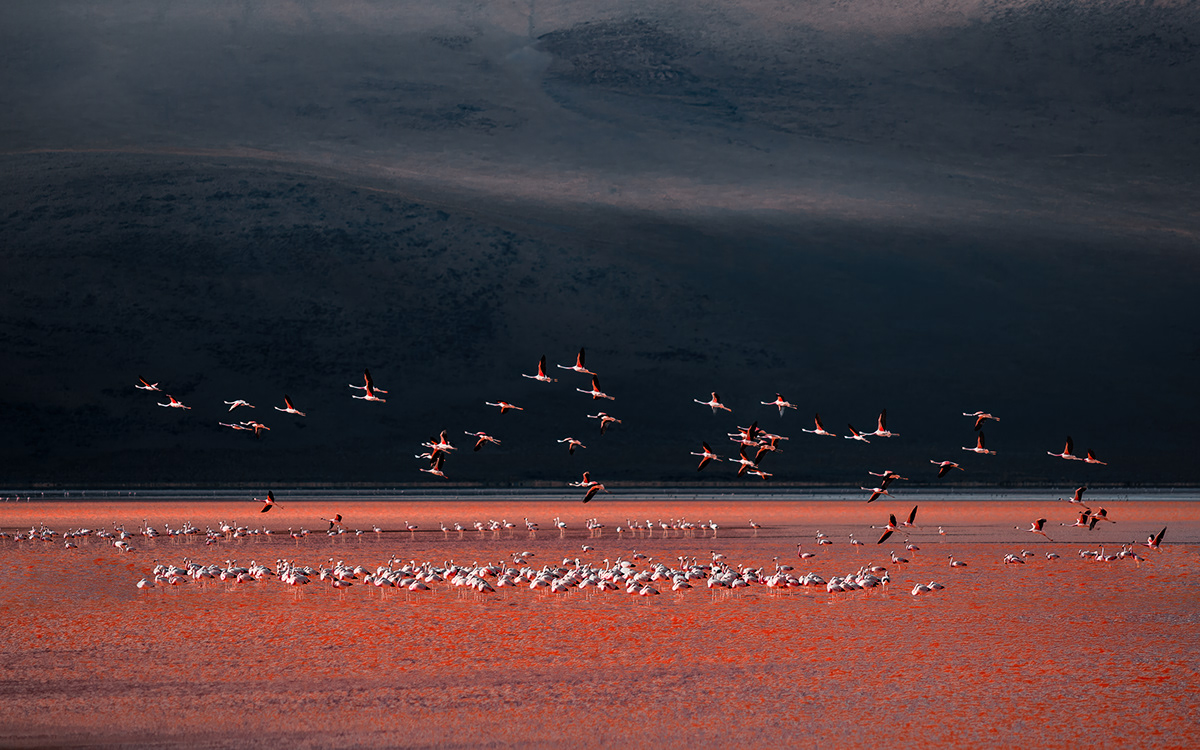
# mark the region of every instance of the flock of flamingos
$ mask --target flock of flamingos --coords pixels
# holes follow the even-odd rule
[[[372,570],[339,562],[315,568],[280,559],[273,568],[254,563],[243,568],[228,560],[225,565],[157,565],[152,576],[138,582],[139,587],[212,579],[240,581],[272,578],[296,586],[317,579],[342,590],[356,583],[419,591],[443,580],[481,592],[519,585],[555,592],[587,588],[618,590],[645,596],[659,593],[654,584],[667,581],[675,592],[703,582],[710,588],[737,588],[757,583],[772,588],[820,585],[833,592],[888,585],[890,578],[885,566],[869,565],[828,581],[812,573],[797,577],[790,566],[775,560],[773,569],[729,564],[714,550],[711,563],[680,557],[674,565],[650,561],[645,564],[619,558],[602,566],[564,558],[562,565],[533,566],[530,552],[515,554],[511,560],[467,566],[391,559]],[[706,441],[701,443],[697,472],[722,461],[737,465],[737,476],[772,477],[761,464],[789,438],[766,431],[755,422],[727,435],[736,447],[736,456],[719,456]],[[445,478],[446,461],[456,450],[445,431],[421,445],[427,450],[416,457],[429,462],[419,471]],[[1083,498],[1087,486],[1080,486],[1067,502],[1079,510],[1075,523],[1059,525],[1094,529],[1099,523],[1114,523],[1103,506],[1093,510]],[[585,349],[580,349],[573,364],[556,367],[590,378],[590,388],[575,388],[593,401],[616,401],[601,389],[599,376],[585,365]],[[996,455],[985,446],[984,423],[1000,420],[989,412],[963,412],[974,420],[975,444],[961,449],[980,455]],[[863,487],[867,505],[890,493],[892,483],[908,479],[891,470],[869,473],[879,479],[873,487]],[[387,391],[376,386],[369,371],[364,369],[362,385],[350,384],[355,399],[384,404]],[[887,428],[887,410],[880,412],[874,432],[861,432],[850,425],[844,438],[861,442],[899,436]],[[882,544],[896,532],[914,527],[918,508],[914,506],[903,522],[890,515],[875,543]],[[1077,457],[1070,436],[1061,451],[1047,451],[1049,456],[1092,465],[1105,465],[1091,450]],[[609,491],[585,471],[581,480],[568,484],[582,490],[584,504]],[[157,406],[185,410],[192,408],[162,391],[158,384],[139,378],[138,390],[162,393],[168,399]],[[1141,559],[1131,543],[1115,554],[1081,551],[1081,556],[1102,560]],[[259,434],[271,428],[254,419],[219,423],[228,429]],[[208,530],[208,543],[251,532],[243,527],[223,526],[219,532]],[[501,440],[480,430],[468,433],[475,452]],[[536,373],[522,376],[548,385],[559,381],[548,373],[545,356],[540,357]],[[715,413],[732,411],[714,391],[707,400],[692,399]],[[649,519],[644,526],[632,521],[616,528],[618,535],[655,531]],[[602,411],[587,416],[598,421],[601,436],[620,420]],[[963,467],[953,460],[931,460],[940,478]],[[286,394],[275,410],[300,419],[305,416]],[[760,403],[777,408],[780,416],[797,407],[777,392],[773,400]],[[1046,518],[1037,518],[1024,531],[1049,539]],[[831,439],[839,436],[825,427],[817,413],[813,428],[802,431]],[[326,520],[330,536],[346,533],[340,514]],[[524,410],[522,406],[501,400],[484,403],[505,413]],[[570,435],[559,440],[571,454],[586,445]],[[272,491],[259,501],[263,514],[278,506]],[[229,411],[256,408],[244,399],[225,401]],[[130,551],[129,535],[122,530],[113,542],[121,550]],[[662,528],[694,532],[696,525],[680,520]],[[914,586],[914,595],[942,588],[941,584],[933,582]],[[1166,528],[1141,545],[1159,550]],[[475,525],[479,531],[516,527],[508,522]],[[1004,563],[1023,563],[1028,551],[1005,557]],[[891,552],[892,564],[903,565],[908,560]],[[797,544],[798,559],[814,557]],[[593,533],[602,526],[595,518],[587,523]],[[716,523],[699,525],[716,536]],[[832,542],[818,531],[817,546]],[[157,537],[158,532],[146,525],[142,534]],[[199,529],[185,528],[168,533],[199,533]],[[536,532],[537,524],[525,519],[527,531]],[[950,557],[950,567],[962,567],[965,563]],[[308,532],[290,532],[298,540]],[[560,532],[566,524],[555,518]],[[863,544],[851,535],[851,545]],[[905,539],[908,550],[918,549]]]

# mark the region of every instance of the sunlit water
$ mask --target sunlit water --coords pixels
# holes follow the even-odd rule
[[[782,499],[657,494],[634,500],[500,497],[379,499],[350,494],[279,494],[279,507],[263,515],[249,499],[201,500],[187,493],[134,499],[46,500],[4,504],[0,527],[9,532],[44,525],[57,531],[122,527],[135,534],[128,554],[93,536],[68,550],[59,536],[53,542],[0,540],[0,595],[4,616],[1,736],[3,746],[92,746],[282,747],[475,745],[684,747],[865,745],[1020,746],[1196,746],[1200,741],[1200,586],[1195,575],[1200,539],[1200,502],[1187,495],[1098,496],[1113,520],[1090,531],[1071,527],[1077,509],[1050,492],[952,499],[910,492],[866,505],[858,494]],[[339,560],[373,569],[391,559],[466,563],[505,560],[525,551],[533,566],[610,562],[637,554],[674,566],[680,556],[774,569],[776,562],[831,578],[873,563],[887,565],[893,581],[887,589],[828,594],[824,588],[709,590],[702,581],[692,590],[646,597],[592,590],[553,594],[524,586],[483,594],[439,583],[426,593],[319,583],[293,588],[276,581],[134,586],[156,563],[295,560],[315,567]],[[273,531],[205,544],[204,535],[147,539],[136,535],[144,521],[155,528],[242,526]],[[1079,550],[1115,551],[1167,528],[1162,551],[1136,547],[1141,558],[1104,563],[1080,557]],[[890,512],[903,520],[915,503],[918,527],[875,545]],[[662,530],[659,523],[683,518],[718,530]],[[515,529],[478,533],[472,524],[493,519],[514,521]],[[341,512],[348,533],[328,537],[324,521]],[[1053,542],[1021,530],[1042,516]],[[912,586],[935,579],[946,589],[913,597]],[[1002,558],[1025,550],[1037,553],[1021,565],[1004,565]],[[650,520],[656,529],[617,533],[616,527]],[[314,532],[297,541],[287,531],[303,527]],[[605,524],[598,532],[585,529],[588,517]],[[818,556],[798,560],[796,543]],[[949,554],[969,564],[952,570]],[[817,546],[818,530],[834,543]],[[892,564],[892,551],[911,562]]]

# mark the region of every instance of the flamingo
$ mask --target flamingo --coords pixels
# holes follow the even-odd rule
[[[1151,549],[1156,550],[1160,549],[1160,545],[1165,534],[1166,527],[1158,533],[1159,534],[1148,537],[1147,542],[1142,545]]]
[[[892,533],[898,529],[898,528],[894,514],[889,514],[889,522],[884,528],[885,530],[877,541],[877,544],[881,544],[890,537]]]
[[[882,479],[881,485],[886,488],[890,483],[898,479],[908,481],[908,479],[889,469],[884,472],[880,473],[869,471],[868,473],[874,476],[881,477]]]
[[[571,437],[558,440],[557,442],[562,443],[568,443],[568,450],[569,454],[573,455],[575,451],[576,447],[586,448],[587,446],[580,441]]]
[[[270,428],[256,421],[249,421],[241,423],[246,429],[252,429],[257,437],[262,430],[270,431]]]
[[[702,441],[702,453],[691,452],[691,455],[701,457],[701,461],[697,467],[697,471],[701,470],[712,461],[718,461],[723,460],[713,452],[707,442]]]
[[[815,553],[807,552],[802,552],[802,543],[797,543],[797,554],[799,558],[803,559],[807,559],[815,557]]]
[[[1039,534],[1045,537],[1048,541],[1052,541],[1044,531],[1043,527],[1047,519],[1043,518],[1036,519],[1038,520],[1033,521],[1030,528],[1024,530],[1028,532]],[[1021,527],[1015,527],[1019,529]]]
[[[588,489],[582,502],[585,504],[592,500],[597,493],[602,492],[608,493],[608,492],[604,485],[599,483],[593,483]]]
[[[486,405],[499,407],[501,411],[501,415],[511,410],[523,410],[523,408],[502,400],[497,402],[485,402]]]
[[[1072,527],[1086,527],[1090,530],[1094,529],[1097,523],[1097,519],[1090,517],[1090,510],[1086,509],[1081,512]]]
[[[254,500],[264,504],[259,513],[265,513],[270,511],[276,504],[272,491],[269,490],[265,499],[254,498]]]
[[[862,434],[857,431],[853,426],[848,424],[848,427],[851,433],[850,435],[845,436],[846,439],[850,439],[859,441],[865,443],[871,442]]]
[[[739,432],[729,434],[729,437],[735,442],[745,446],[760,446],[759,435],[759,430],[757,420],[748,427],[738,427]]]
[[[973,413],[963,413],[964,416],[976,417],[976,420],[974,426],[974,431],[979,431],[986,420],[1000,421],[999,419],[992,414],[981,411],[978,411]]]
[[[428,447],[435,453],[453,451],[457,449],[448,442],[447,434],[447,430],[442,430],[434,443],[432,438],[429,442],[422,443],[422,447]]]
[[[1097,459],[1093,452],[1090,449],[1086,451],[1086,456],[1083,460],[1087,463],[1090,464],[1107,465],[1107,462],[1104,462]]]
[[[977,437],[977,444],[974,448],[962,447],[963,450],[987,455],[995,455],[997,451],[991,450],[987,450],[985,447],[985,437],[983,432],[981,431]]]
[[[364,376],[364,385],[358,386],[350,383],[349,387],[364,391],[364,395],[360,396],[352,396],[353,398],[363,400],[384,403],[386,399],[379,398],[378,394],[382,393],[386,394],[387,390],[378,389],[375,385],[368,369],[364,369],[363,378]]]
[[[501,441],[491,436],[484,432],[480,431],[481,432],[465,432],[465,434],[479,438],[472,449],[477,452],[482,448],[485,443],[499,444]]]
[[[246,401],[241,399],[238,399],[234,401],[224,401],[223,403],[230,406],[228,411],[231,412],[238,407],[243,406],[250,408],[255,408],[254,406]]]
[[[616,399],[601,391],[597,375],[593,375],[591,382],[591,389],[587,390],[576,388],[577,391],[586,394],[591,395],[593,400],[602,399],[614,400]]]
[[[948,556],[950,560],[949,567],[966,567],[967,563],[963,561],[957,560],[954,559],[953,555]]]
[[[587,471],[583,471],[582,478],[579,482],[568,483],[568,486],[584,488],[589,488],[598,483],[590,479],[590,473]]]
[[[252,428],[241,423],[228,423],[218,422],[219,426],[224,426],[230,428],[234,430],[243,431],[247,431],[252,429]]]
[[[729,412],[733,411],[729,407],[725,406],[721,401],[717,392],[711,392],[711,399],[707,402],[696,399],[693,399],[695,403],[711,407],[714,414],[720,409]]]
[[[948,473],[950,469],[956,468],[965,471],[959,464],[951,461],[940,461],[930,460],[930,463],[939,466],[938,478],[942,478]]]
[[[898,434],[890,432],[886,428],[887,410],[883,409],[878,418],[876,431],[869,433],[865,433],[868,435],[888,438],[898,436]]]
[[[581,347],[577,356],[575,365],[571,366],[558,365],[556,366],[562,369],[571,370],[582,374],[593,375],[597,374],[589,370],[584,365],[585,353],[584,348]]]
[[[901,524],[902,527],[916,527],[915,522],[915,518],[917,514],[918,506],[914,506],[909,515],[906,521]]]
[[[739,450],[739,457],[734,459],[730,459],[731,461],[740,465],[738,472],[738,476],[742,476],[749,470],[758,468],[755,462],[746,455],[746,446],[743,445]]]
[[[1073,504],[1086,505],[1082,498],[1083,493],[1089,488],[1086,486],[1081,486],[1076,489],[1072,498],[1066,501]]]
[[[602,435],[605,434],[607,428],[611,423],[621,424],[621,420],[610,416],[603,412],[600,412],[595,415],[587,415],[588,418],[592,418],[600,420],[600,431]]]
[[[1069,436],[1067,436],[1065,446],[1063,452],[1059,453],[1056,453],[1048,451],[1047,454],[1055,457],[1059,457],[1068,460],[1082,460],[1073,454],[1073,439]]]
[[[537,374],[534,375],[522,374],[523,377],[534,379],[540,382],[557,382],[557,379],[549,377],[546,373],[546,356],[542,355],[538,364]]]
[[[837,435],[826,430],[823,426],[819,413],[815,413],[814,420],[816,429],[812,430],[806,429],[802,429],[803,432],[809,433],[822,436],[837,437]]]
[[[368,368],[364,368],[363,375],[364,381],[364,385],[361,386],[350,384],[349,387],[365,391],[366,395],[359,397],[359,396],[354,397],[362,399],[382,402],[386,400],[377,398],[376,394],[385,394],[389,392],[376,387]]]
[[[169,408],[176,408],[190,410],[191,407],[186,406],[171,395],[167,394],[169,401],[168,403],[158,403],[159,406]]]
[[[156,391],[160,392],[159,383],[148,383],[144,378],[138,377],[140,385],[135,385],[135,388],[148,391]]]
[[[306,414],[297,410],[294,406],[290,399],[290,397],[285,394],[284,396],[285,408],[274,407],[274,409],[285,413],[292,414],[303,417],[307,415]]]
[[[761,404],[775,406],[778,408],[780,416],[783,416],[785,408],[790,408],[795,409],[799,407],[787,401],[781,394],[777,393],[775,401],[767,402],[760,402]]]
[[[890,492],[886,489],[882,487],[870,488],[860,487],[861,490],[870,492],[871,494],[868,500],[866,501],[868,504],[874,501],[883,495],[890,495]]]
[[[444,478],[446,477],[442,469],[446,454],[438,451],[434,456],[430,467],[420,469],[421,472],[428,473]]]

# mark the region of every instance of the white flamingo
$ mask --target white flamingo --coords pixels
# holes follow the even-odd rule
[[[539,361],[536,375],[521,374],[524,377],[534,379],[540,382],[557,382],[557,379],[549,377],[546,373],[546,356],[542,355]]]
[[[290,414],[292,414],[303,417],[307,415],[306,414],[296,409],[290,399],[290,397],[285,394],[284,396],[285,408],[274,407],[275,410]]]
[[[823,426],[819,413],[815,413],[814,420],[816,429],[812,430],[806,429],[802,429],[803,432],[809,433],[822,436],[837,437],[837,435],[826,430]]]
[[[759,402],[763,405],[777,406],[780,416],[783,416],[785,408],[790,408],[795,409],[799,407],[789,402],[778,392],[774,401],[768,402]]]
[[[714,414],[716,413],[718,409],[723,410],[730,413],[732,410],[721,402],[720,398],[717,392],[711,392],[711,397],[709,401],[701,401],[697,399],[693,399],[695,403],[711,407]]]
[[[979,454],[990,455],[995,455],[997,451],[985,449],[985,437],[983,432],[980,432],[977,437],[977,442],[975,447],[970,448],[966,447],[962,447],[963,450]]]

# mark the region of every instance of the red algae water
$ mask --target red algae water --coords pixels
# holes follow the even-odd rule
[[[443,746],[811,747],[839,745],[1196,747],[1200,742],[1200,502],[1147,496],[1104,503],[1112,520],[1092,530],[1073,527],[1076,507],[1045,495],[957,500],[907,494],[865,505],[859,496],[812,500],[673,497],[527,500],[517,497],[396,501],[347,496],[295,500],[280,492],[278,507],[264,515],[249,500],[137,499],[6,503],[0,523],[0,605],[3,609],[0,745],[7,747],[388,747]],[[831,594],[826,586],[709,588],[703,579],[675,593],[669,580],[652,583],[659,596],[574,588],[561,593],[519,585],[484,593],[446,580],[421,591],[376,587],[356,577],[346,589],[314,577],[307,586],[288,586],[275,576],[242,582],[186,578],[138,589],[158,565],[277,566],[281,560],[320,569],[342,562],[370,570],[411,561],[450,564],[604,569],[625,560],[644,570],[690,562],[711,566],[717,555],[721,565],[816,574],[829,581],[872,564],[887,567],[889,585]],[[132,534],[127,553],[94,534],[64,541],[67,531],[121,529]],[[875,544],[891,513],[903,522],[917,504],[916,525]],[[47,541],[12,538],[44,527],[57,533]],[[344,533],[330,536],[325,518],[341,513]],[[1024,531],[1041,516],[1049,539]],[[912,595],[913,586],[934,581],[946,588]],[[1166,526],[1161,550],[1141,545]],[[157,538],[140,535],[144,523],[161,533]],[[168,536],[189,525],[201,533]],[[816,557],[798,559],[797,543]]]

